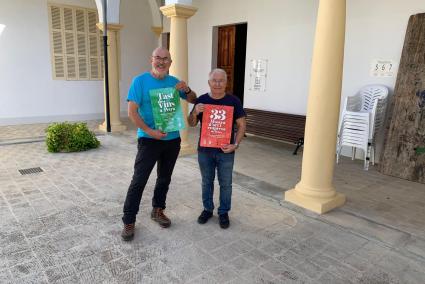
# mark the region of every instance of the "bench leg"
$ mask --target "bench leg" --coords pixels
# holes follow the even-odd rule
[[[298,151],[300,147],[304,145],[304,138],[299,138],[299,139],[296,143],[297,146],[296,147],[293,153],[293,155],[297,155],[297,151]]]

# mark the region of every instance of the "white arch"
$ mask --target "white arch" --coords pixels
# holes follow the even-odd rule
[[[119,24],[120,4],[120,0],[107,0],[107,14],[108,23],[115,24]],[[151,12],[152,18],[152,27],[162,27],[162,15],[160,12],[158,4],[156,0],[148,0]],[[166,0],[165,3],[166,5],[175,4],[191,5],[193,1],[189,0]],[[99,22],[103,23],[103,7],[102,0],[95,0],[99,16]]]
[[[167,5],[176,4],[188,5],[191,6],[193,1],[191,0],[165,0],[165,4]]]
[[[162,20],[160,12],[159,7],[156,0],[148,0],[150,6],[152,17],[152,22],[153,20],[152,26],[155,27],[162,27]]]
[[[119,11],[120,5],[120,0],[107,0],[107,16],[108,24],[119,24],[119,19],[120,9]],[[103,1],[101,0],[95,0],[98,12],[99,18],[99,22],[101,23],[105,22],[103,20]]]

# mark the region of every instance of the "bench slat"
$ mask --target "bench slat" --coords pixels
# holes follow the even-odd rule
[[[298,141],[299,139],[304,137],[305,123],[306,117],[302,115],[288,114],[246,108],[245,110],[247,114],[247,133],[266,137],[278,140],[294,143]]]

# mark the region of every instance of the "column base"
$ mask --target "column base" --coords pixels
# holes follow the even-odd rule
[[[181,148],[180,151],[179,156],[183,156],[192,155],[196,153],[197,153],[197,148],[190,144],[181,144]]]
[[[301,194],[294,189],[286,191],[284,196],[285,200],[294,204],[301,207],[319,214],[325,213],[333,209],[341,206],[345,203],[346,199],[345,195],[338,193],[334,196],[330,198],[326,198],[312,197]]]
[[[121,124],[111,124],[111,132],[122,132],[126,130],[127,128],[126,126],[120,123]],[[100,124],[99,126],[99,130],[105,132],[107,132],[106,125],[105,121],[104,123]]]

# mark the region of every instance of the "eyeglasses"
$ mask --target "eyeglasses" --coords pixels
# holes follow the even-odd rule
[[[226,83],[226,80],[217,80],[213,79],[209,81],[213,84],[217,84],[221,85]]]
[[[164,62],[162,63],[167,63],[171,62],[171,59],[167,57],[153,56],[152,57],[155,61]]]

